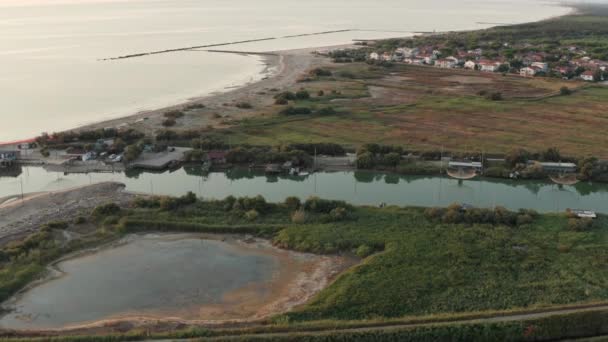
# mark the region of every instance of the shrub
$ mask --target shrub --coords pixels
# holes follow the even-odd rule
[[[332,76],[332,72],[328,70],[320,68],[316,68],[312,70],[308,73],[312,76],[322,77],[325,76]]]
[[[302,90],[297,91],[295,95],[298,100],[305,100],[310,98],[310,95],[308,91],[304,89],[300,89]]]
[[[168,118],[162,121],[162,125],[165,127],[171,127],[176,125],[176,120],[172,118]]]
[[[318,110],[317,109],[317,114],[320,115],[333,115],[337,114],[337,112],[333,107],[329,106],[327,107],[322,108]]]
[[[87,222],[87,221],[86,217],[82,216],[78,216],[74,221],[74,224],[79,225],[81,225]]]
[[[98,206],[93,210],[92,215],[92,216],[97,217],[104,217],[113,215],[117,215],[121,212],[121,208],[115,203],[111,203],[113,202]]]
[[[570,218],[568,221],[568,228],[571,230],[576,231],[580,231],[578,232],[589,230],[592,228],[593,224],[593,220],[584,218],[583,219],[575,218]]]
[[[181,111],[177,110],[174,110],[166,112],[163,114],[165,118],[171,119],[175,119],[180,118],[184,116],[184,113]]]
[[[289,103],[287,99],[285,98],[277,98],[274,103],[276,104],[274,105],[287,105]]]
[[[319,90],[317,93],[317,96],[320,97],[324,96],[325,94],[323,90]]]
[[[288,91],[284,91],[284,92],[279,93],[274,96],[274,99],[283,99],[288,101],[292,101],[296,100],[296,94],[292,92]]]
[[[358,257],[363,258],[365,258],[372,254],[373,254],[373,249],[369,246],[365,244],[361,244],[356,250],[355,253]]]
[[[335,221],[341,221],[347,218],[348,214],[348,211],[343,207],[339,207],[332,209],[330,212],[330,217]]]
[[[47,224],[47,227],[51,229],[64,229],[68,228],[68,223],[64,221],[52,221]]]
[[[569,88],[565,86],[564,86],[560,88],[560,95],[565,96],[570,95],[572,94],[572,90]]]
[[[246,102],[240,102],[236,104],[236,107],[242,109],[250,109],[254,107],[250,104],[251,103]]]
[[[286,198],[284,203],[286,207],[290,209],[290,210],[294,210],[294,211],[299,209],[301,205],[301,200],[297,197],[291,196]]]
[[[306,223],[307,219],[307,215],[305,211],[303,209],[299,209],[292,214],[291,219],[292,223],[298,224],[302,224]]]
[[[494,101],[499,101],[503,100],[503,96],[502,93],[498,92],[494,92],[488,95],[487,94],[487,99]]]
[[[293,115],[304,115],[311,114],[312,112],[310,108],[304,107],[296,107],[290,106],[280,111],[280,113],[279,114],[288,116]]]
[[[259,212],[254,209],[250,210],[245,213],[245,218],[249,221],[253,221],[257,220],[260,215],[259,216]]]
[[[329,200],[321,199],[317,197],[311,197],[305,201],[303,207],[306,211],[329,214],[333,210],[337,208],[341,207],[345,209],[350,209],[351,207],[346,202],[337,200]]]

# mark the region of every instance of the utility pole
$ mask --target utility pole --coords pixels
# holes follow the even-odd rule
[[[21,194],[21,198],[22,202],[24,201],[24,197],[23,184],[23,178],[20,178]]]

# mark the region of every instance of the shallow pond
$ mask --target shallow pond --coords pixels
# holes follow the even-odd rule
[[[62,261],[55,266],[57,274],[4,304],[15,309],[0,319],[0,327],[15,329],[35,329],[56,328],[115,318],[144,317],[162,318],[173,317],[187,320],[223,318],[239,318],[251,314],[247,307],[258,308],[271,300],[277,290],[277,281],[285,281],[285,263],[290,262],[289,269],[298,269],[293,260],[286,261],[285,256],[270,247],[263,248],[213,240],[206,240],[191,234],[148,234],[144,235],[131,235],[110,247]],[[218,315],[217,307],[222,308],[222,313]]]

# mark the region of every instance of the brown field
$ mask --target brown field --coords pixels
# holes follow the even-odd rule
[[[608,87],[588,85],[580,82],[546,78],[531,78],[463,70],[450,70],[428,67],[401,65],[390,68],[374,67],[363,64],[332,65],[333,76],[299,83],[291,90],[305,88],[313,94],[310,100],[295,102],[295,106],[307,106],[314,109],[331,106],[338,110],[340,114],[328,116],[309,115],[285,117],[277,114],[284,107],[274,105],[256,110],[258,118],[239,122],[230,129],[233,141],[254,144],[283,144],[293,142],[333,142],[355,147],[365,143],[376,143],[400,145],[417,150],[445,149],[455,151],[485,151],[491,153],[502,153],[516,147],[523,147],[535,151],[557,146],[564,153],[578,156],[585,155],[608,157],[608,136],[603,128],[608,124]],[[479,95],[481,91],[502,93],[503,101],[493,101]],[[563,85],[575,90],[574,94],[560,97],[559,90]],[[315,94],[322,89],[326,94],[320,97]]]

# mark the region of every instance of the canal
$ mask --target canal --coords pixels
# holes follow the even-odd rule
[[[382,203],[404,206],[445,206],[457,202],[482,207],[503,206],[511,209],[530,208],[543,212],[562,211],[568,208],[580,208],[608,213],[608,184],[579,183],[573,186],[559,186],[548,181],[522,180],[478,179],[463,181],[434,176],[422,176],[400,175],[366,171],[320,172],[304,177],[282,176],[268,176],[261,172],[244,169],[235,169],[224,172],[203,173],[199,167],[186,167],[173,171],[158,173],[140,172],[114,173],[64,174],[60,172],[49,172],[40,167],[24,167],[19,177],[0,177],[0,198],[21,193],[21,187],[24,193],[44,191],[55,191],[105,181],[115,181],[125,183],[128,191],[151,193],[161,195],[182,195],[190,191],[205,199],[220,199],[230,195],[239,196],[263,195],[268,201],[279,202],[290,196],[304,198],[315,196],[330,199],[338,199],[361,205],[378,205]]]

